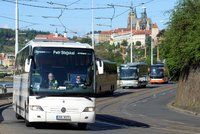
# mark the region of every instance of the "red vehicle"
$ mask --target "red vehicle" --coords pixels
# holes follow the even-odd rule
[[[153,64],[155,65],[151,65],[150,68],[150,83],[153,84],[157,83],[158,84],[168,83],[168,74],[166,69],[164,65],[165,64]]]

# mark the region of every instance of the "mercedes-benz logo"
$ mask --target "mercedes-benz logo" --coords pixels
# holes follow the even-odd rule
[[[62,113],[65,113],[66,112],[66,108],[62,107],[61,110]]]

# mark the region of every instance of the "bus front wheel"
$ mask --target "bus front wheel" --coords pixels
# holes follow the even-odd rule
[[[85,130],[87,127],[87,123],[78,123],[78,128],[81,130]]]

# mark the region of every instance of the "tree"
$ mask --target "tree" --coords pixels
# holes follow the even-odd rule
[[[91,38],[87,37],[85,38],[83,38],[79,41],[82,43],[92,44],[92,42]]]
[[[123,46],[127,46],[128,44],[127,40],[123,40],[121,44]]]
[[[199,37],[200,29],[200,1],[198,0],[183,0],[183,1],[179,3],[178,7],[173,11],[170,23],[168,28],[165,33],[164,38],[164,42],[163,40],[161,47],[162,45],[161,51],[163,55],[162,55],[167,61],[168,66],[170,70],[170,74],[175,78],[178,79],[181,74],[185,73],[186,69],[191,66],[194,66],[199,63],[200,59],[200,35]]]
[[[163,57],[166,61],[171,75],[174,79],[179,80],[178,90],[176,97],[176,102],[175,100],[177,106],[183,107],[191,109],[200,109],[200,83],[200,37],[199,35],[200,31],[200,0],[181,0],[171,15],[171,19],[168,27],[164,35],[164,39],[161,45],[161,52]]]
[[[137,41],[136,44],[136,46],[141,46],[141,41]]]
[[[6,29],[0,28],[0,44],[1,48],[0,51],[2,52],[6,52],[4,53],[10,52],[14,53],[15,36],[15,31],[11,29]],[[34,39],[37,34],[49,34],[49,32],[46,32],[33,30],[27,29],[29,30],[20,30],[19,33],[25,33],[23,34],[19,34],[19,50],[29,41],[33,39]]]

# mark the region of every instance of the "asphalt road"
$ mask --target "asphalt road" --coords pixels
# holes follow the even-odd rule
[[[115,92],[114,96],[102,96],[97,98],[97,110],[96,123],[88,125],[88,129],[84,131],[80,130],[73,124],[50,124],[40,123],[35,126],[31,127],[26,127],[23,120],[18,120],[15,118],[13,110],[11,106],[5,106],[0,109],[0,134],[62,134],[66,133],[71,134],[78,134],[83,133],[92,134],[101,133],[108,134],[113,133],[118,134],[125,133],[130,134],[134,133],[139,134],[173,134],[191,134],[200,133],[200,118],[176,112],[168,108],[167,104],[174,99],[175,94],[174,85],[167,84],[165,85],[160,85],[150,86],[145,89],[120,89]]]

